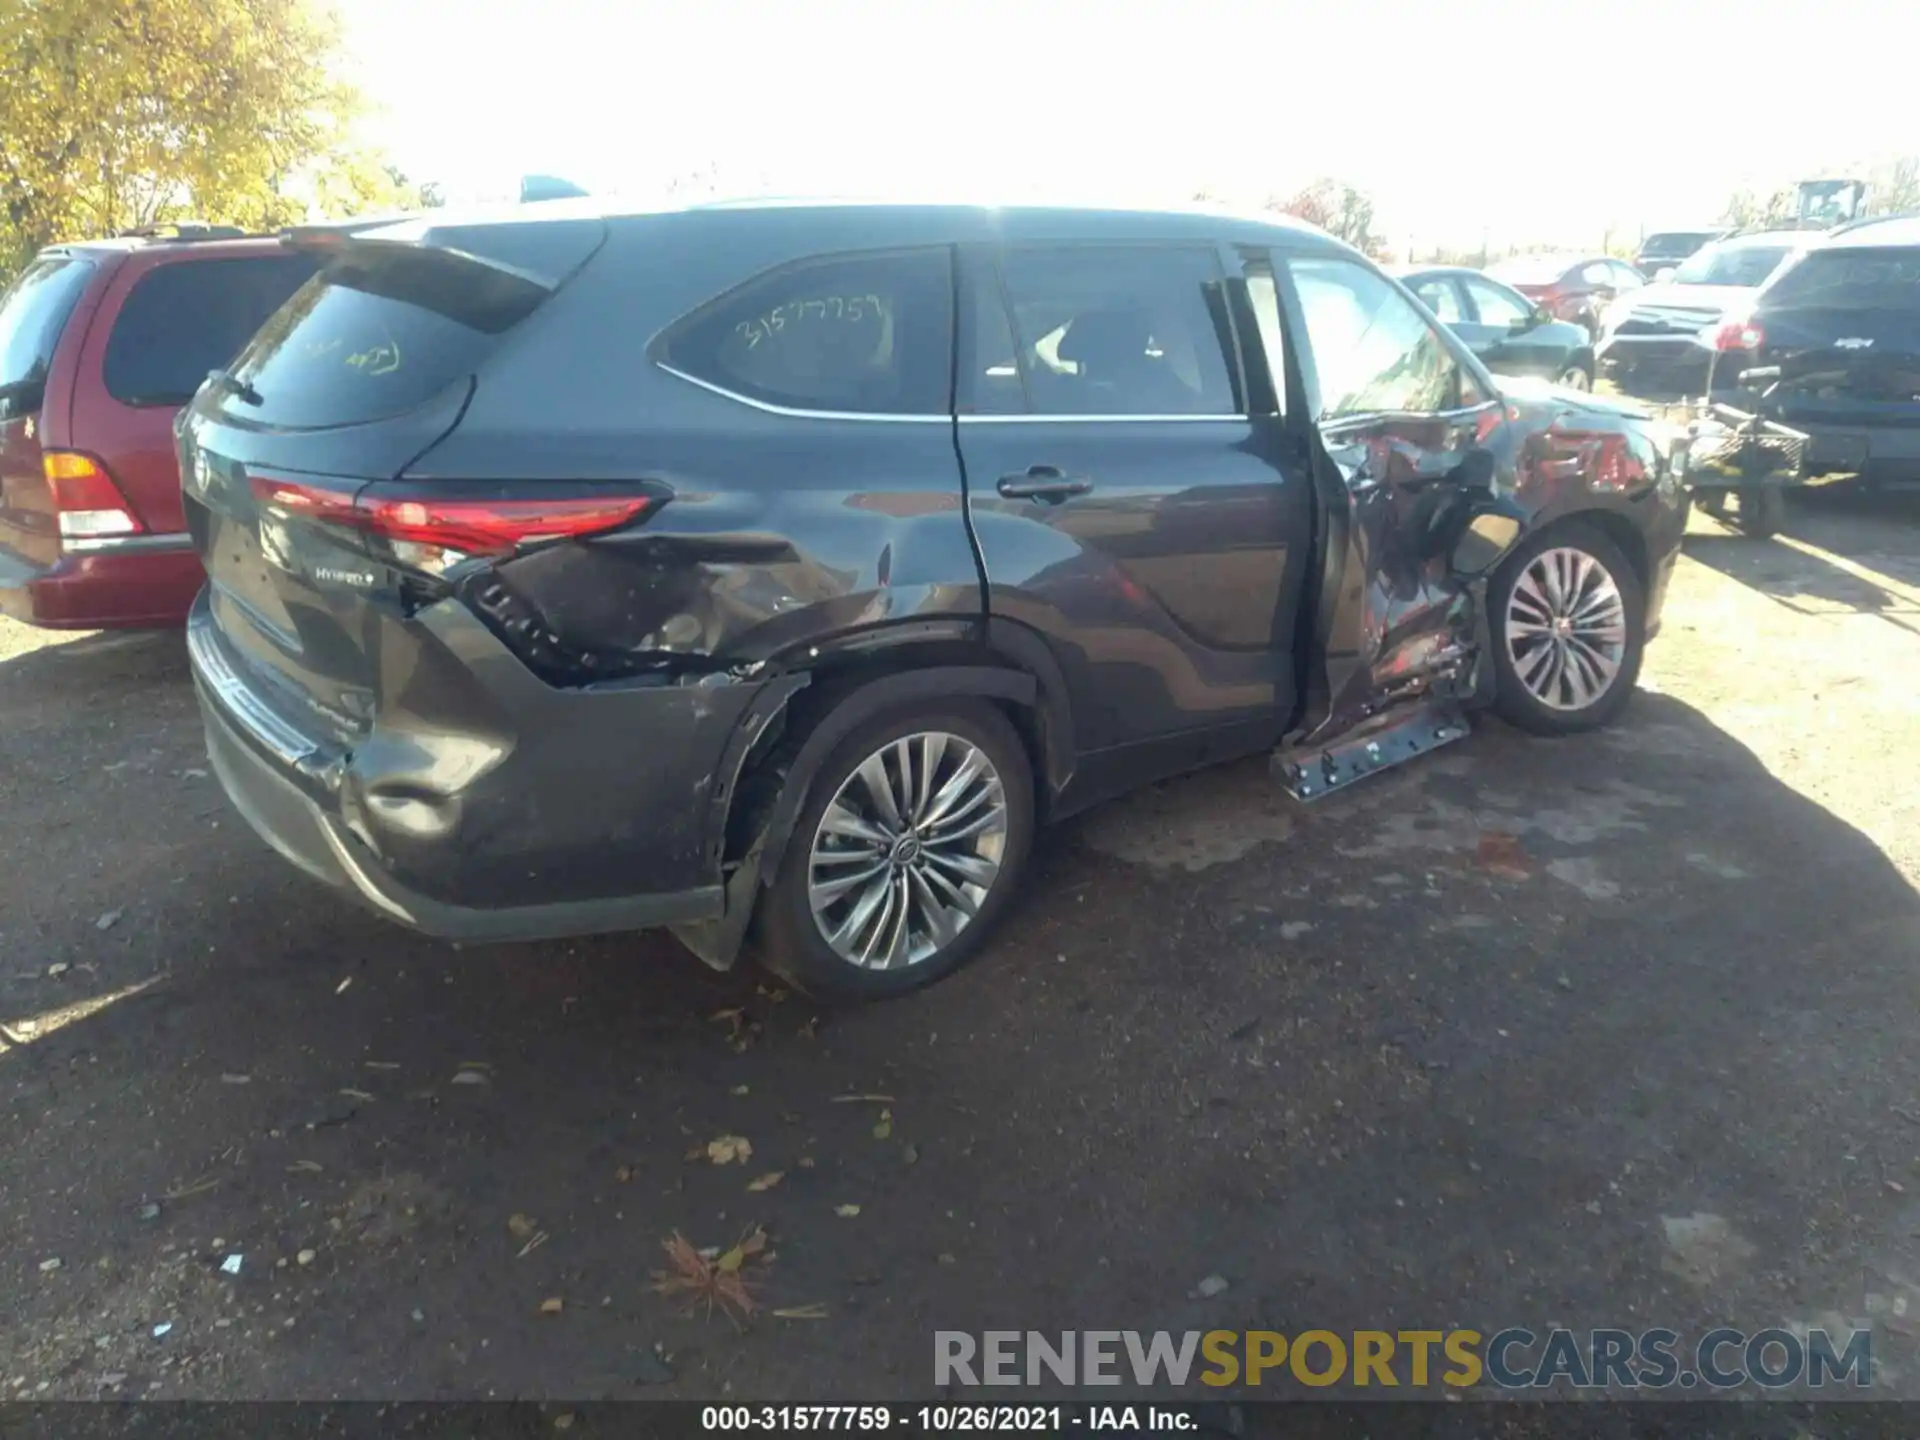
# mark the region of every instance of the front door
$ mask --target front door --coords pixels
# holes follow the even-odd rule
[[[1477,612],[1468,577],[1455,566],[1457,541],[1490,498],[1503,409],[1483,379],[1426,314],[1376,270],[1359,261],[1323,252],[1283,256],[1284,293],[1293,332],[1308,342],[1297,349],[1324,470],[1336,503],[1329,528],[1328,565],[1339,572],[1323,591],[1334,597],[1319,617],[1324,664],[1295,737],[1296,745],[1321,745],[1385,714],[1399,701],[1467,692],[1478,660]]]
[[[1250,406],[1236,308],[1220,253],[1209,244],[1022,244],[1012,241],[964,254],[957,435],[994,621],[1022,625],[1044,637],[1067,679],[1086,795],[1274,742],[1293,714],[1296,699],[1294,638],[1312,538],[1311,476],[1299,451],[1289,451],[1271,397]]]

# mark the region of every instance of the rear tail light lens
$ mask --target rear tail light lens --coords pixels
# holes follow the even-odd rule
[[[504,557],[531,545],[606,533],[641,520],[664,502],[659,495],[594,493],[507,499],[444,498],[423,492],[410,495],[357,495],[284,478],[255,476],[249,482],[258,501],[281,512],[340,527],[383,543],[397,562],[438,576],[470,559]]]
[[[1753,321],[1743,317],[1733,317],[1722,321],[1719,325],[1702,331],[1700,337],[1716,352],[1757,351],[1763,346],[1765,338],[1763,328]]]
[[[65,540],[85,542],[144,534],[147,528],[105,468],[92,457],[77,452],[47,451],[42,456],[42,468],[58,519],[59,534]]]

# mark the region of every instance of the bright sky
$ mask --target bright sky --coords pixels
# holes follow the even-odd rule
[[[1711,220],[1737,185],[1773,185],[1920,151],[1914,28],[1885,0],[1459,0],[1450,6],[1377,0],[970,0],[965,4],[812,0],[794,6],[741,0],[337,0],[358,79],[381,109],[371,133],[414,178],[442,180],[455,198],[508,191],[522,172],[558,173],[594,190],[648,194],[670,177],[712,168],[722,191],[1160,203],[1185,200],[1202,185],[1233,202],[1255,204],[1324,173],[1372,192],[1381,229],[1405,243],[1599,242],[1610,223],[1632,231]]]

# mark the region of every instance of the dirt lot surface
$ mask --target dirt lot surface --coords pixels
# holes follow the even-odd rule
[[[0,1396],[929,1398],[934,1329],[1443,1327],[1873,1325],[1878,1386],[1920,1396],[1920,553],[1920,506],[1834,494],[1808,499],[1780,540],[1753,543],[1698,517],[1644,686],[1617,732],[1548,743],[1483,720],[1470,740],[1306,810],[1282,798],[1257,762],[1159,787],[1055,833],[1003,938],[970,970],[914,1000],[827,1015],[748,973],[718,977],[657,936],[461,952],[407,936],[297,876],[249,833],[210,781],[178,636],[61,638],[0,626]],[[763,1307],[743,1328],[654,1292],[668,1237],[727,1247],[754,1225],[770,1240],[746,1265]]]

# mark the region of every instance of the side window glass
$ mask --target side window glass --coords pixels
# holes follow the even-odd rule
[[[1623,290],[1640,288],[1645,282],[1642,276],[1632,268],[1620,262],[1613,262],[1612,266],[1617,287]]]
[[[950,410],[952,267],[946,249],[838,256],[803,262],[758,277],[702,307],[670,329],[657,354],[667,367],[747,399],[794,409],[848,413],[944,415]]]
[[[1464,282],[1471,295],[1481,323],[1485,325],[1510,328],[1528,320],[1533,310],[1520,297],[1483,282],[1469,279]]]
[[[1615,283],[1611,265],[1603,261],[1588,263],[1581,271],[1581,278],[1584,283],[1592,285],[1609,285]]]
[[[1472,390],[1463,390],[1460,368],[1428,318],[1376,271],[1346,259],[1295,259],[1288,264],[1297,289],[1320,388],[1321,420],[1366,413],[1434,413],[1472,402]]]
[[[109,394],[120,403],[135,406],[178,406],[186,403],[211,370],[230,365],[258,330],[318,268],[314,257],[297,254],[173,263],[150,270],[135,282],[119,311],[105,349],[102,374]]]
[[[963,290],[968,323],[962,333],[961,383],[957,409],[960,414],[1002,415],[1023,413],[1028,409],[1016,342],[996,276],[989,269],[966,275]]]
[[[1443,324],[1460,324],[1464,319],[1455,288],[1451,281],[1445,278],[1429,278],[1412,287],[1415,295]]]
[[[1032,413],[1118,416],[1237,415],[1242,411],[1229,358],[1232,343],[1218,258],[1210,248],[1062,246],[1014,249],[1005,256],[1003,268]]]

